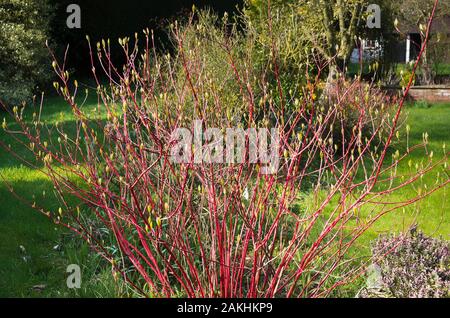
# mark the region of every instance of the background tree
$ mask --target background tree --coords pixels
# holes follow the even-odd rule
[[[420,32],[421,42],[425,41],[426,29],[427,24],[431,16],[435,0],[405,0],[401,2],[395,3],[394,8],[399,21],[399,28],[401,32],[407,32],[411,31],[411,28],[416,28]],[[430,54],[433,48],[440,46],[436,43],[440,39],[439,32],[433,32],[430,41],[435,42],[426,48],[422,57],[421,65],[422,81],[426,84],[431,84],[434,82],[433,65],[438,62],[435,58],[437,54]],[[434,18],[434,23],[437,24],[446,16],[450,15],[450,0],[440,0]],[[413,43],[417,45],[421,44]]]
[[[46,82],[50,76],[50,61],[47,50],[45,46],[45,42],[48,38],[49,29],[48,24],[51,17],[52,8],[48,4],[47,0],[2,0],[0,3],[0,99],[9,104],[19,103],[24,100],[29,99],[35,91],[38,86]]]
[[[270,1],[270,9],[268,0],[248,0],[247,5],[247,14],[253,22],[259,17],[267,16],[270,10],[273,23],[272,32],[283,44],[280,48],[280,55],[286,59],[307,59],[311,54],[311,50],[317,52],[324,60],[330,64],[329,71],[329,78],[333,77],[338,70],[342,71],[358,42],[358,38],[364,38],[369,37],[387,40],[392,32],[391,1],[383,0],[374,1],[364,0],[332,0],[328,1],[318,0],[297,1],[277,0]],[[370,4],[379,4],[382,10],[381,17],[381,29],[367,29],[367,9]],[[297,34],[283,34],[283,26],[296,24],[296,28],[288,27],[291,33],[294,29]],[[261,34],[262,39],[267,35]],[[264,24],[260,29],[264,31]]]

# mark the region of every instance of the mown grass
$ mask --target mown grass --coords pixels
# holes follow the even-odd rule
[[[0,297],[60,297],[115,296],[116,292],[109,269],[105,265],[100,258],[92,254],[84,243],[75,239],[63,239],[68,236],[67,231],[57,226],[50,220],[33,209],[29,204],[22,202],[13,195],[4,181],[13,187],[15,193],[31,201],[33,197],[37,202],[42,203],[46,209],[54,211],[58,209],[58,203],[53,193],[53,186],[39,171],[25,166],[15,157],[1,148],[0,156]],[[69,107],[59,98],[47,98],[42,111],[42,120],[51,125],[57,122],[71,123],[74,119],[73,115]],[[77,264],[81,266],[83,283],[81,290],[68,290],[66,283],[67,276],[66,269],[68,264]],[[12,137],[1,130],[0,139],[5,145],[10,145],[14,152],[33,162],[33,157],[24,147],[19,145]],[[94,111],[97,104],[95,99],[90,98],[84,107],[89,112]],[[14,130],[18,127],[9,120],[8,129]],[[30,109],[26,113],[27,118],[38,109]],[[0,112],[1,117],[7,117],[6,112]]]
[[[449,211],[450,197],[449,191],[450,187],[446,186],[421,200],[402,208],[391,211],[387,213],[379,219],[360,236],[350,248],[345,258],[357,267],[362,262],[370,261],[372,244],[382,235],[396,235],[407,232],[414,227],[430,236],[446,240],[450,240],[450,215]],[[417,173],[416,165],[426,164],[433,152],[432,159],[434,163],[442,161],[450,141],[450,104],[434,104],[423,107],[423,103],[407,105],[404,111],[404,120],[400,128],[400,137],[393,143],[384,165],[391,163],[391,156],[397,150],[402,154],[407,153],[407,148],[423,143],[424,134],[428,134],[428,142],[426,150],[422,148],[410,152],[404,160],[398,164],[396,174],[399,179],[403,176],[413,175]],[[449,179],[449,171],[444,164],[440,164],[413,183],[391,194],[376,198],[376,202],[391,203],[406,202],[435,187],[437,180],[441,181]],[[345,226],[344,233],[350,234],[354,229],[363,225],[375,215],[392,208],[389,204],[375,204],[365,203],[359,211],[354,211],[351,219]],[[332,293],[332,297],[354,297],[365,285],[365,276],[363,275],[349,284],[341,286]],[[332,212],[339,197],[337,195],[326,209],[325,213],[316,226],[317,234],[321,232],[322,227]],[[313,211],[317,207],[317,203],[313,203],[315,196],[326,197],[326,189],[317,194],[310,194],[305,196],[306,200],[303,204]],[[380,191],[387,190],[388,184],[378,184],[375,190]],[[334,273],[339,277],[339,269]],[[408,124],[410,128],[409,135],[407,131]],[[445,150],[442,145],[446,145]]]
[[[119,287],[113,281],[108,267],[96,256],[91,253],[86,245],[68,236],[67,232],[56,226],[48,219],[14,197],[4,183],[0,181],[0,297],[56,297],[117,296]],[[444,188],[422,201],[406,209],[388,214],[377,222],[358,242],[357,254],[370,254],[370,243],[381,234],[402,231],[417,223],[424,232],[430,235],[443,237],[449,240],[450,228],[450,216],[448,212],[449,200],[448,189]],[[422,108],[412,105],[406,109],[407,121],[411,127],[409,138],[410,145],[422,142],[422,133],[427,132],[430,137],[429,151],[434,151],[436,161],[442,156],[442,146],[445,142],[450,147],[450,104],[438,104],[428,108]],[[15,191],[23,197],[30,198],[34,195],[37,201],[44,201],[47,209],[54,210],[58,208],[58,203],[52,195],[52,184],[37,171],[23,166],[14,156],[3,150],[0,153],[0,174],[13,186]],[[43,109],[42,118],[47,123],[64,122],[70,123],[74,119],[68,106],[58,98],[52,98],[47,100]],[[83,288],[78,291],[69,290],[66,285],[66,266],[73,263],[82,265]],[[0,130],[0,140],[12,147],[19,154],[27,156],[26,152],[14,142],[11,137]],[[396,195],[398,200],[416,196],[417,188],[409,187]],[[410,159],[419,163],[426,155],[422,150],[411,154]],[[408,160],[399,166],[399,174],[407,173],[409,169]],[[422,183],[432,185],[435,173],[423,178]],[[93,111],[96,106],[95,100],[89,100],[85,107]],[[404,150],[406,146],[404,133],[401,142],[395,146]],[[44,289],[39,291],[32,288],[37,285],[45,285]],[[20,246],[25,247],[25,252],[21,251]],[[354,289],[350,289],[350,296]]]
[[[403,153],[407,150],[407,138],[406,125],[410,125],[409,142],[409,147],[422,143],[424,133],[429,135],[427,149],[419,149],[410,153],[406,159],[399,164],[396,175],[405,176],[416,172],[416,164],[424,163],[433,152],[433,163],[443,159],[444,151],[448,151],[448,146],[450,142],[450,104],[435,104],[428,108],[423,108],[416,105],[409,105],[406,109],[406,122],[401,129],[400,141],[393,147]],[[425,234],[450,240],[450,215],[449,211],[450,197],[448,185],[427,197],[407,207],[388,214],[377,221],[359,241],[360,244],[367,248],[373,240],[381,234],[396,233],[409,230],[413,225],[417,225]],[[416,182],[385,198],[388,202],[400,202],[417,197],[420,191],[426,192],[426,188],[432,189],[436,182],[438,177],[447,179],[449,171],[443,165],[439,165],[432,171]],[[442,149],[445,143],[446,149]]]

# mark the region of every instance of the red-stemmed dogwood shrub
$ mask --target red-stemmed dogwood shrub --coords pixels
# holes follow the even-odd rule
[[[65,123],[49,126],[41,121],[38,109],[28,125],[24,110],[16,108],[10,112],[21,128],[13,131],[5,121],[4,128],[33,153],[40,164],[28,163],[39,168],[53,183],[61,204],[59,211],[48,211],[31,202],[42,213],[79,234],[102,256],[112,264],[115,275],[119,274],[139,294],[150,297],[325,297],[338,287],[352,281],[363,273],[366,264],[351,259],[348,252],[358,238],[377,220],[385,214],[410,204],[445,186],[450,181],[442,176],[435,186],[401,202],[389,199],[389,195],[412,184],[424,174],[443,165],[447,159],[429,160],[409,175],[397,176],[396,167],[411,151],[426,146],[426,142],[409,148],[405,154],[389,152],[396,133],[405,99],[394,102],[372,87],[365,88],[357,81],[339,89],[330,108],[319,90],[321,73],[328,66],[317,61],[318,76],[304,74],[307,84],[302,92],[284,92],[277,73],[277,47],[272,48],[272,61],[255,77],[250,54],[235,50],[235,39],[229,27],[219,43],[208,37],[213,32],[204,32],[204,40],[221,49],[221,73],[219,77],[207,66],[197,44],[184,42],[187,28],[174,24],[172,29],[176,53],[160,56],[154,48],[152,33],[145,29],[145,41],[140,46],[127,38],[118,40],[127,60],[121,67],[112,64],[110,42],[102,41],[91,49],[92,72],[97,84],[99,118],[85,111],[79,96],[79,84],[70,80],[64,62],[52,62],[60,81],[54,85],[73,112],[76,127],[69,132]],[[228,128],[242,128],[246,153],[243,162],[221,164],[195,161],[194,156],[204,149],[189,145],[182,150],[190,155],[187,162],[177,163],[173,161],[174,130],[184,128],[193,133],[195,122],[201,122],[200,131],[216,127],[225,133]],[[251,162],[250,128],[268,128],[279,137],[278,147],[270,147],[280,162],[273,173],[265,173],[263,164]],[[101,224],[115,239],[120,255],[114,254],[95,229],[95,224]],[[353,116],[351,129],[344,129],[346,118],[341,110],[350,108]],[[315,202],[310,206],[301,204],[305,193],[312,193]],[[225,86],[236,88],[232,96],[223,97]],[[273,89],[268,78],[279,84]],[[211,151],[208,155],[220,155],[220,151]],[[192,19],[187,25],[196,28]]]

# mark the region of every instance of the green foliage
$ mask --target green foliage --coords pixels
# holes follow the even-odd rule
[[[432,107],[431,106],[431,104],[424,100],[420,100],[415,103],[415,107],[424,109]]]
[[[410,80],[413,75],[413,71],[415,63],[415,61],[410,61],[412,62],[401,64],[396,64],[392,66],[392,79],[394,84],[399,86],[403,89],[405,89],[409,83]],[[416,70],[414,76],[413,83],[412,81],[412,86],[414,86],[420,78],[423,71],[420,65]]]
[[[429,60],[431,65],[431,70],[434,76],[450,76],[450,35],[443,33],[434,34],[430,40],[428,48],[427,48]]]
[[[271,1],[270,16],[271,21],[268,23],[269,13],[269,8],[266,1],[258,0],[248,0],[245,14],[255,29],[262,47],[266,49],[261,52],[263,57],[268,56],[267,48],[274,44],[279,50],[277,54],[287,68],[299,68],[302,72],[307,66],[311,69],[311,62],[318,63],[328,62],[334,71],[336,66],[342,68],[348,61],[352,52],[356,45],[356,38],[379,39],[383,48],[384,58],[389,58],[391,49],[393,18],[391,14],[391,1],[383,0],[372,1],[364,0],[338,1],[321,1],[317,0],[299,1],[279,0]],[[371,29],[366,27],[366,20],[368,16],[367,7],[371,4],[378,4],[382,10],[380,29],[375,28]],[[271,43],[271,33],[277,43]],[[285,82],[292,82],[293,78],[291,78]]]
[[[307,70],[310,61],[312,57],[312,44],[305,35],[303,27],[304,20],[301,13],[304,7],[299,3],[291,3],[287,4],[285,0],[279,0],[271,1],[270,14],[270,21],[269,16],[267,1],[255,0],[247,2],[246,10],[244,10],[247,29],[247,33],[253,36],[257,45],[255,52],[254,61],[263,67],[276,61],[280,70],[281,79],[285,87],[289,89],[296,89],[296,84],[304,82],[304,78],[298,78],[294,79],[293,76],[284,76],[285,73],[294,74],[304,74]],[[273,52],[273,48],[277,48],[277,52]],[[292,84],[292,88],[287,86]]]
[[[436,74],[442,76],[450,76],[450,64],[446,64],[442,63],[443,64],[436,64],[434,67],[436,71]],[[450,50],[449,51],[450,53]]]
[[[45,43],[47,39],[48,29],[48,23],[51,13],[51,9],[46,0],[5,0],[0,2],[0,99],[8,104],[20,103],[24,100],[31,98],[37,87],[45,82],[49,77],[49,60]]]
[[[424,43],[427,32],[427,26],[431,16],[435,2],[434,0],[406,0],[401,2],[395,3],[394,8],[401,21],[398,26],[401,32],[407,33],[414,29],[420,33],[421,43]],[[437,73],[433,66],[445,62],[446,54],[448,51],[450,44],[444,33],[436,33],[436,29],[431,31],[436,34],[430,34],[429,42],[422,55],[420,63],[420,74],[419,81],[423,84],[429,85],[434,83]],[[446,25],[441,21],[447,16],[450,9],[450,0],[441,0],[438,4],[433,18],[436,24]]]
[[[197,96],[208,101],[212,106],[214,98],[219,98],[225,109],[207,109],[217,114],[217,118],[231,117],[237,120],[242,120],[246,110],[239,106],[246,91],[240,85],[237,77],[253,79],[253,83],[256,79],[258,70],[252,62],[255,48],[255,44],[251,36],[244,35],[238,31],[236,23],[226,14],[221,18],[209,11],[205,10],[195,13],[196,23],[187,23],[179,26],[178,36],[173,24],[171,30],[174,41],[182,33],[184,48],[173,57],[167,56],[165,61],[161,61],[161,66],[167,68],[166,74],[170,73],[170,68],[177,67],[176,82],[180,90],[185,84],[186,75],[185,60],[190,61],[188,69],[191,78],[209,78],[198,89]],[[194,100],[183,103],[183,114],[187,117],[192,113]],[[176,98],[175,93],[171,98]],[[211,95],[213,91],[216,96]]]

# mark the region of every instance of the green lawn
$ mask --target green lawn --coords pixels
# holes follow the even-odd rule
[[[116,292],[107,267],[103,267],[97,257],[93,256],[83,244],[72,242],[63,245],[61,250],[54,250],[55,245],[61,245],[61,236],[67,236],[66,232],[58,228],[47,219],[28,206],[19,202],[8,190],[4,183],[0,181],[0,297],[101,296],[114,296]],[[366,250],[371,241],[381,233],[403,230],[416,222],[426,233],[436,236],[442,236],[446,239],[450,239],[449,191],[447,187],[405,211],[399,211],[388,215],[379,221],[358,243]],[[430,139],[430,150],[434,151],[436,160],[441,156],[443,142],[450,148],[450,104],[439,104],[426,109],[410,105],[406,110],[411,128],[410,144],[420,143],[423,132],[428,132]],[[34,194],[39,202],[44,199],[48,208],[57,209],[57,203],[52,196],[52,184],[36,171],[25,167],[6,151],[2,150],[0,154],[0,174],[13,185],[16,192],[30,199]],[[53,122],[60,121],[70,122],[73,118],[67,106],[57,98],[50,98],[45,104],[43,115],[44,120]],[[76,292],[67,289],[65,267],[72,263],[81,264],[83,272],[83,290]],[[24,154],[3,131],[0,131],[0,139]],[[396,195],[400,197],[414,196],[414,190],[409,188]],[[424,152],[416,152],[411,155],[414,162],[419,162],[424,157]],[[399,167],[399,173],[407,172],[409,168],[406,162]],[[45,289],[41,291],[32,290],[35,285],[46,285]],[[431,185],[434,177],[430,176],[421,181]],[[85,107],[95,108],[95,101]],[[405,149],[405,143],[396,146]],[[20,246],[25,247],[25,254],[21,251]]]
[[[69,233],[55,225],[48,219],[14,197],[5,184],[2,178],[12,185],[16,193],[30,200],[35,196],[37,202],[45,202],[45,207],[52,210],[58,209],[58,204],[53,194],[52,184],[38,171],[26,167],[17,159],[2,148],[0,154],[0,201],[0,297],[57,297],[80,296],[114,296],[114,287],[109,285],[111,281],[110,277],[104,277],[110,273],[100,266],[101,262],[83,243],[72,239]],[[58,98],[51,98],[46,101],[42,116],[42,120],[50,124],[57,122],[69,122],[74,119],[69,107]],[[66,285],[66,267],[70,264],[80,264],[82,271],[83,288],[77,291],[69,290]],[[18,153],[28,159],[32,159],[24,149],[16,145],[13,139],[2,130],[0,132],[0,140],[9,145]],[[85,107],[93,110],[97,104],[91,100]],[[12,123],[7,123],[10,129],[17,127]],[[45,289],[33,288],[40,285],[45,285]],[[1,121],[6,113],[0,112]],[[31,114],[32,109],[26,113]]]
[[[365,235],[359,242],[367,247],[370,242],[381,234],[391,232],[407,231],[412,225],[417,224],[422,231],[429,235],[446,239],[450,239],[450,215],[449,211],[450,199],[449,187],[445,186],[425,199],[403,209],[390,213],[379,220]],[[406,125],[410,125],[409,146],[420,144],[423,139],[423,133],[429,133],[428,155],[433,151],[433,161],[437,161],[443,158],[444,154],[443,146],[445,143],[447,152],[450,144],[450,104],[436,104],[427,109],[416,105],[409,105],[406,109],[406,124],[402,126],[400,140],[394,147],[402,153],[406,153]],[[388,201],[401,201],[417,197],[419,188],[426,189],[431,189],[436,182],[439,173],[441,181],[445,172],[444,166],[440,165],[417,182],[389,196]],[[427,155],[422,148],[410,153],[406,159],[398,165],[398,176],[400,176],[415,172],[415,165],[425,161]]]

